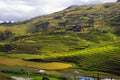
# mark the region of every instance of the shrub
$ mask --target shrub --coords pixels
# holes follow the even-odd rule
[[[3,32],[0,31],[0,40],[2,41],[7,39],[13,36],[13,32],[9,30],[6,30]]]

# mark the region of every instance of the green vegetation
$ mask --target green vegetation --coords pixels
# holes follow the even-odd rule
[[[67,64],[63,63],[54,62],[48,63],[41,63],[33,62],[29,62],[21,60],[15,59],[1,58],[0,59],[0,64],[3,64],[13,66],[23,66],[35,68],[40,69],[53,70],[57,70],[64,69],[72,67],[72,65],[65,63]]]
[[[66,69],[70,70],[71,68],[83,73],[88,74],[92,71],[97,71],[111,73],[120,76],[120,42],[120,3],[104,3],[106,4],[101,4],[85,6],[72,6],[62,11],[48,15],[37,17],[27,21],[21,22],[17,22],[13,24],[1,24],[0,27],[0,71],[7,73],[16,73],[21,74],[22,72],[24,73],[28,71],[32,73],[33,73],[34,69],[39,69],[52,70],[45,73],[54,73],[54,75],[61,74],[59,71],[63,71]],[[33,76],[36,80],[42,78],[37,76],[36,77],[36,73],[35,75],[31,75],[31,77]],[[54,70],[58,70],[56,72],[52,71]],[[57,79],[55,78],[55,80],[59,80]]]
[[[48,78],[50,80],[63,80],[58,77],[53,76],[55,77],[52,76],[42,75],[39,74],[35,75],[30,75],[32,74],[28,75],[24,74],[17,75],[19,74],[11,74],[7,73],[8,76],[13,76],[26,78],[32,78],[32,80],[43,80],[43,77]]]
[[[27,21],[15,23],[11,25],[2,25],[0,26],[0,30],[4,31],[5,30],[7,29],[12,31],[17,35],[30,34],[37,33],[42,34],[59,31],[59,32],[68,30],[72,25],[79,25],[82,29],[84,33],[89,32],[109,32],[119,34],[115,32],[119,29],[119,16],[120,10],[119,12],[120,7],[120,3],[119,2],[117,3],[109,3],[93,5],[85,6],[72,6],[64,10],[53,14],[37,17]]]
[[[6,30],[3,32],[0,31],[0,41],[7,40],[5,39],[9,38],[13,36],[13,34],[10,30]]]
[[[11,78],[4,74],[0,72],[0,79],[3,80],[15,80]]]

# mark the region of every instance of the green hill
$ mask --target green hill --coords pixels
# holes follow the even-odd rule
[[[79,50],[84,49],[91,46],[102,43],[105,44],[109,43],[107,42],[112,42],[119,41],[120,29],[120,25],[119,27],[120,22],[119,17],[120,19],[120,3],[118,2],[115,3],[109,3],[93,5],[83,6],[76,6],[76,5],[68,7],[68,8],[62,11],[58,12],[48,15],[37,17],[27,21],[19,22],[12,24],[3,24],[0,26],[0,30],[2,30],[1,34],[6,41],[10,42],[14,42],[10,47],[10,49],[6,50],[4,50],[10,53],[34,53],[38,54],[45,53],[67,52],[68,51]],[[10,45],[9,44],[9,43],[3,46],[1,45],[2,50],[3,49]],[[2,32],[7,29],[9,31]],[[10,32],[11,30],[12,32],[12,33]],[[7,33],[7,37],[6,35]]]
[[[109,32],[119,34],[120,27],[119,29],[120,21],[119,15],[120,17],[120,3],[118,2],[114,3],[109,3],[93,5],[85,6],[73,6],[69,7],[66,9],[62,11],[58,12],[48,15],[37,17],[30,20],[25,21],[21,22],[17,22],[17,23],[10,25],[12,24],[1,25],[0,29],[9,29],[16,33],[21,34],[31,33],[40,32],[49,32],[64,31],[69,30],[72,26],[73,25],[78,25],[81,29],[82,27],[83,32],[101,32]]]
[[[1,39],[0,46],[0,55],[1,57],[14,58],[26,60],[30,61],[49,62],[49,61],[56,62],[56,61],[61,62],[68,62],[76,64],[75,68],[89,70],[98,71],[102,71],[111,73],[119,75],[120,74],[119,70],[120,70],[120,39],[120,2],[115,2],[117,3],[110,3],[91,5],[78,6],[74,5],[69,7],[62,11],[47,15],[37,17],[26,21],[7,24],[1,24],[0,27],[0,41]]]

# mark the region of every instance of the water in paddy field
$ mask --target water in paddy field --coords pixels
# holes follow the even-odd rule
[[[81,76],[72,76],[72,78],[71,76],[72,80],[117,80],[119,79],[106,78],[102,79],[98,78],[87,77]],[[12,78],[14,78],[16,80],[34,80],[32,78],[28,78],[18,77],[12,76]]]
[[[66,70],[65,72],[69,74],[63,75],[67,78],[71,78],[67,80],[120,80],[120,76],[112,75],[114,74],[104,73],[102,74],[101,72],[101,74],[97,72],[96,73],[92,73],[92,72],[89,74],[85,74],[81,73],[75,69],[76,70],[72,69],[74,70]]]
[[[72,77],[73,79],[74,80],[117,80],[119,79],[107,78],[102,78],[104,79],[90,77],[80,76],[76,76]]]
[[[10,78],[12,78],[16,80],[32,80],[32,78],[28,78],[18,77],[13,76]]]
[[[120,79],[119,77],[111,74],[107,75],[109,74],[105,74],[104,76],[98,73],[94,74],[96,75],[90,76],[89,76],[85,74],[84,75],[80,74],[81,73],[76,70],[71,70],[73,71],[67,70],[69,71],[68,74],[65,74],[63,75],[64,79],[57,79],[59,80],[120,80]],[[25,77],[20,77],[12,76],[12,78],[14,78],[16,80],[34,80],[34,78],[31,78],[31,75],[29,75],[29,78]],[[38,70],[39,74],[40,73],[46,72],[46,70]],[[47,75],[46,77],[49,79],[49,78]],[[53,71],[51,72],[55,72],[57,71]],[[39,76],[38,75],[38,77],[39,77]],[[41,75],[41,77],[42,77],[42,76]],[[105,78],[105,76],[106,76],[106,77]],[[51,80],[51,79],[50,78],[50,80]],[[118,79],[118,78],[119,78],[119,79]]]

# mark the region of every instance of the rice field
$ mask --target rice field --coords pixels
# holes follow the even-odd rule
[[[103,46],[105,47],[100,47],[90,48],[83,50],[74,51],[61,53],[53,53],[45,55],[41,55],[27,54],[8,54],[0,53],[1,56],[3,56],[16,59],[51,59],[61,57],[68,57],[75,56],[79,56],[83,55],[88,56],[95,54],[103,54],[107,52],[111,52],[115,50],[119,50],[120,48],[117,46]]]
[[[18,59],[14,59],[4,58],[0,58],[0,64],[3,64],[11,66],[22,66],[34,68],[40,69],[51,70],[58,70],[70,68],[72,67],[72,65],[67,63],[63,63],[55,62],[46,63],[42,62],[44,63],[32,62],[25,61]]]

